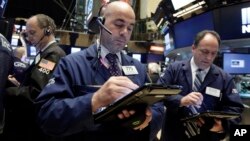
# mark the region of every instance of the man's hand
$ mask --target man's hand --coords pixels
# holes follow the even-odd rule
[[[9,75],[8,78],[8,80],[16,86],[19,87],[20,85],[20,84],[13,75]]]
[[[110,77],[103,85],[99,90],[95,92],[92,98],[92,112],[94,112],[99,108],[104,107],[112,103],[123,96],[124,96],[130,93],[134,90],[139,87],[139,86],[134,83],[128,78],[124,76],[117,76],[113,77]]]
[[[199,108],[201,105],[203,101],[203,97],[201,93],[197,92],[192,92],[182,98],[180,102],[180,106],[188,106],[193,105]]]
[[[147,107],[145,111],[145,119],[139,126],[132,128],[135,130],[142,130],[148,126],[150,121],[152,120],[152,113],[150,107]],[[137,111],[131,110],[123,110],[122,112],[118,114],[118,118],[120,119],[124,119],[129,118],[129,117],[134,115],[136,112]]]
[[[215,118],[213,118],[214,122],[213,126],[211,126],[213,127],[209,129],[209,131],[219,133],[224,132],[224,128],[223,128],[221,119]],[[201,127],[205,124],[206,124],[205,120],[201,118],[199,118],[196,122],[199,127]]]

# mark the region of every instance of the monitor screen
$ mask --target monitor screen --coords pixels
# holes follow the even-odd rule
[[[27,55],[28,57],[32,57],[36,56],[37,52],[36,54],[36,50],[35,46],[27,46]]]
[[[163,59],[165,59],[163,54],[160,54],[148,53],[147,58],[147,63],[154,62],[160,62],[165,60]]]
[[[214,10],[214,17],[215,29],[220,35],[222,40],[236,39],[245,38],[249,38],[250,36],[250,18],[249,20],[250,12],[250,2],[245,2],[243,3],[229,6],[217,9]]]
[[[21,26],[17,24],[14,25],[15,29],[14,29],[16,34],[19,34],[21,31]]]
[[[173,38],[170,32],[168,32],[164,37],[164,41],[165,45],[164,50],[164,55],[166,56],[170,51],[174,50]]]
[[[21,30],[24,31],[26,30],[26,26],[24,25],[23,25]]]
[[[178,23],[174,25],[174,42],[175,48],[186,47],[191,46],[193,42],[195,35],[199,32],[205,29],[209,30],[213,30],[214,28],[213,17],[212,12],[208,12],[204,13],[189,19]]]
[[[18,40],[20,39],[16,38],[12,38],[11,41],[11,45],[14,46],[18,46]]]
[[[246,54],[230,53],[224,53],[223,56],[223,67],[224,71],[225,71],[231,74],[250,74],[250,60],[249,62],[250,58],[250,54]]]
[[[175,10],[177,10],[191,3],[192,2],[196,1],[194,0],[171,0],[173,6]]]
[[[73,53],[81,51],[81,48],[79,47],[71,47],[71,53]]]
[[[132,58],[136,59],[141,62],[141,54],[132,54]]]

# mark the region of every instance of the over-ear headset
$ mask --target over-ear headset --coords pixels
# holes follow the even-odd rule
[[[107,6],[107,4],[111,3],[110,2],[106,4],[101,6],[98,12],[98,16],[96,20],[99,26],[106,30],[109,34],[113,34],[112,33],[104,24],[105,24],[105,18],[101,15],[103,15],[103,8]]]
[[[103,9],[111,2],[109,2],[103,5],[99,8],[98,15],[96,16],[98,16],[97,20],[99,20],[104,26],[105,20],[105,18],[103,16]]]
[[[104,30],[110,34],[112,34],[112,33],[104,24],[105,20],[104,17],[99,17],[96,19],[100,27],[104,29]]]
[[[51,33],[50,27],[49,29],[48,27],[44,29],[44,34],[45,36],[49,36]]]

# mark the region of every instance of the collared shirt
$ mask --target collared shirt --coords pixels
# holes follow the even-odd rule
[[[106,57],[106,55],[110,53],[108,49],[102,45],[99,44],[99,40],[97,40],[97,51],[100,46],[101,48],[101,61],[106,68],[108,68],[110,66],[109,62]],[[120,70],[122,67],[121,56],[121,52],[120,52],[116,53],[116,54],[118,58],[118,61],[117,59],[119,66]]]
[[[45,46],[45,47],[40,50],[38,50],[34,61],[36,65],[40,60],[41,58],[41,53],[46,49],[52,44],[56,42],[55,40],[51,41]]]
[[[38,50],[38,52],[42,52],[46,49],[52,44],[56,42],[55,40],[51,41],[45,46],[45,47],[40,50]]]
[[[194,82],[194,78],[195,80],[196,71],[200,68],[195,64],[194,59],[193,57],[192,57],[190,62],[192,74],[192,85]],[[210,68],[209,66],[208,68],[201,71],[201,73],[202,81],[203,81]]]

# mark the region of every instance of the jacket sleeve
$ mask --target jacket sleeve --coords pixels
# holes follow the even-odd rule
[[[34,100],[45,86],[48,82],[56,66],[59,61],[61,56],[59,54],[51,52],[42,58],[40,60],[37,64],[32,64],[27,70],[25,73],[25,78],[24,80],[19,87],[12,87],[8,88],[7,92],[11,95],[20,96],[24,97],[33,102]]]
[[[3,103],[4,103],[3,101],[4,95],[3,95],[7,79],[8,79],[8,75],[11,67],[11,57],[9,53],[2,50],[1,50],[2,48],[0,47],[0,134],[1,134],[4,123],[4,108]]]
[[[72,78],[74,75],[74,70],[71,66],[71,64],[65,62],[63,58],[54,72],[54,74],[46,86],[36,100],[36,104],[40,107],[38,114],[38,123],[44,132],[51,135],[56,136],[65,136],[80,132],[86,128],[93,128],[94,123],[93,122],[91,104],[92,93],[80,94],[82,92],[75,92],[72,86]]]
[[[170,64],[163,73],[163,74],[159,79],[157,83],[159,84],[166,85],[176,85],[174,84],[181,85],[178,83],[176,83],[176,79],[178,78],[178,74],[179,76],[181,72],[181,69],[177,69],[174,67],[177,67],[172,65],[172,64]],[[168,107],[172,109],[178,109],[180,105],[180,100],[182,99],[183,95],[177,94],[179,95],[175,95],[167,97],[168,98],[164,101],[164,105],[165,103],[166,107]],[[182,92],[180,93],[184,93],[186,92]],[[188,88],[183,88],[186,89]],[[175,71],[176,70],[178,71]],[[184,77],[183,78],[184,80]]]

